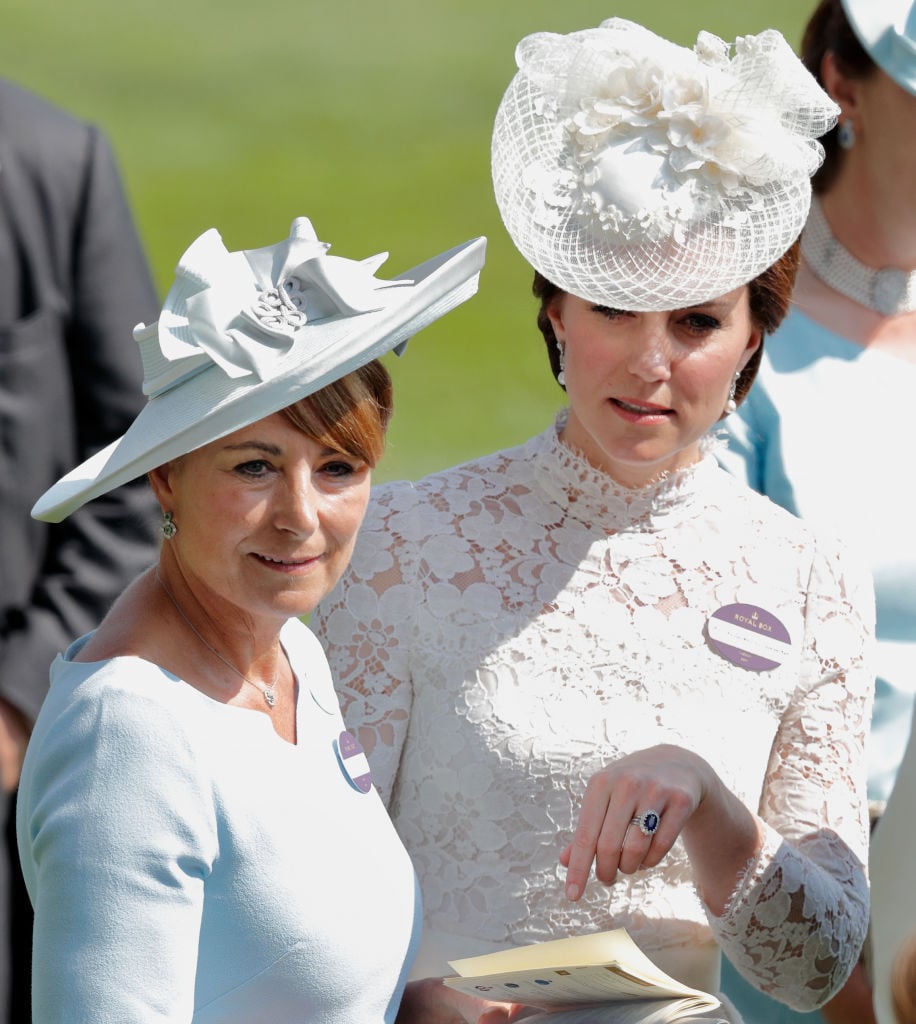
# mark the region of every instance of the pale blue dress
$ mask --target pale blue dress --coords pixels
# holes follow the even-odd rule
[[[856,548],[871,568],[875,584],[877,614],[876,691],[869,751],[869,798],[879,809],[890,793],[909,735],[916,687],[916,481],[914,473],[916,366],[880,351],[870,350],[840,337],[793,309],[778,332],[766,341],[760,373],[745,403],[724,422],[729,436],[728,450],[719,454],[723,464],[755,488],[795,514],[840,537],[848,548]],[[781,1015],[771,1002],[762,1022],[817,1019],[817,1015]],[[749,1021],[755,1021],[745,1006],[741,1007]]]
[[[265,714],[216,702],[154,664],[132,656],[94,663],[72,662],[81,640],[53,664],[51,690],[39,715],[25,761],[19,794],[18,831],[24,875],[36,912],[33,979],[36,1022],[247,1024],[344,1024],[393,1022],[418,933],[419,909],[413,869],[374,788],[361,781],[360,757],[339,741],[344,728],[324,654],[308,629],[294,620],[283,629],[282,642],[299,681],[296,745],[281,740]]]

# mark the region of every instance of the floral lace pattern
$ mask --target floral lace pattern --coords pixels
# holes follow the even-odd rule
[[[421,879],[427,927],[495,942],[524,943],[590,930],[625,926],[646,951],[719,942],[753,983],[800,1009],[819,1005],[842,981],[858,955],[867,920],[865,799],[861,752],[873,684],[865,664],[874,619],[870,582],[813,539],[805,525],[731,479],[710,457],[639,492],[619,488],[561,443],[555,426],[527,444],[427,478],[378,488],[349,572],[312,618],[340,685],[346,718],[367,751],[374,775]],[[679,843],[658,868],[620,878],[611,888],[592,882],[577,905],[565,900],[558,854],[572,835],[587,779],[610,759],[661,742],[698,750],[765,824],[767,844],[740,879],[723,918],[707,913],[693,885],[690,865]],[[781,665],[768,672],[747,671],[717,654],[704,629],[713,611],[738,601],[763,607],[787,626],[792,642]]]

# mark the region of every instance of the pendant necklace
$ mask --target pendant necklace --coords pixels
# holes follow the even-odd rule
[[[189,628],[204,646],[225,665],[245,682],[260,691],[268,707],[272,709],[276,704],[277,697],[276,688],[279,677],[279,668],[276,673],[273,681],[270,685],[266,686],[249,679],[230,661],[208,642],[191,621],[183,610],[157,570],[156,577],[158,582],[176,610]]]

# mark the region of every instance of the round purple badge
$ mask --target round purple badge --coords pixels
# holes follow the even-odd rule
[[[336,750],[340,766],[346,780],[361,793],[368,793],[372,785],[371,774],[369,764],[362,747],[356,737],[348,731],[342,731],[336,742]]]
[[[715,651],[727,660],[744,669],[760,672],[773,670],[783,663],[791,648],[791,640],[787,629],[777,617],[759,606],[739,603],[724,606],[713,613],[707,622],[707,632],[711,645]]]

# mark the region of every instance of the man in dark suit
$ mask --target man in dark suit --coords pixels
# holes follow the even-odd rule
[[[125,431],[143,403],[141,363],[131,332],[136,322],[156,320],[160,308],[111,151],[101,132],[10,83],[0,80],[0,784],[0,816],[12,821],[15,788],[29,730],[47,689],[49,663],[70,641],[97,624],[119,591],[154,558],[157,511],[143,480],[89,504],[61,525],[50,526],[30,519],[32,502],[59,476]],[[7,843],[0,848],[0,1021],[7,1019],[2,1005],[11,990],[10,1022],[29,1021],[31,917],[19,874],[13,829],[7,825]],[[12,928],[9,949],[6,924]]]

